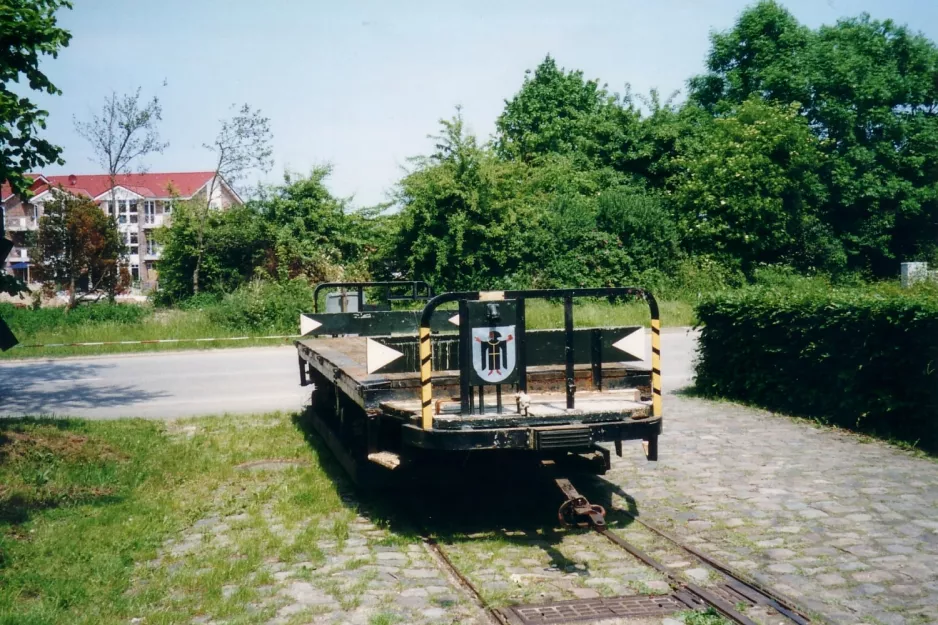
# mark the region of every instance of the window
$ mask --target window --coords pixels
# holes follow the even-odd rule
[[[134,232],[128,232],[125,239],[126,243],[129,247],[129,254],[133,255],[138,254],[139,250],[138,243],[138,233]]]
[[[138,264],[131,264],[131,276],[133,281],[135,282],[139,281],[140,277],[139,266]]]
[[[128,203],[129,213],[134,214],[138,212],[138,202],[135,200],[129,200]]]
[[[149,200],[144,202],[144,224],[155,224],[156,201]]]
[[[160,250],[160,246],[155,240],[151,238],[147,238],[146,243],[146,255],[154,255],[159,254]]]
[[[119,213],[118,220],[119,224],[124,224],[128,223],[128,209],[126,200],[117,200]]]
[[[164,214],[170,214],[172,211],[173,207],[173,203],[170,199],[169,201],[165,201],[163,202],[163,206]]]

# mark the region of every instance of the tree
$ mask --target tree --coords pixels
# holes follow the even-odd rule
[[[827,182],[827,204],[823,212],[826,226],[842,241],[851,267],[882,276],[895,275],[897,260],[938,258],[938,169],[934,165],[938,139],[938,49],[929,39],[889,20],[879,21],[863,15],[812,31],[802,26],[777,3],[765,0],[744,11],[733,30],[713,35],[707,74],[691,79],[691,98],[713,112],[722,113],[743,103],[753,95],[783,105],[796,104],[827,155],[822,176]]]
[[[663,208],[662,203],[657,196],[628,189],[614,189],[603,193],[597,199],[597,213],[596,220],[598,228],[617,237],[619,244],[627,258],[626,264],[627,272],[617,278],[621,281],[628,276],[635,280],[648,271],[657,271],[663,275],[671,270],[680,258],[676,225],[671,214]]]
[[[67,288],[69,293],[69,310],[85,299],[77,297],[77,289],[83,286],[86,293],[112,296],[128,285],[130,276],[121,262],[125,249],[114,218],[104,214],[94,202],[63,192],[54,192],[54,198],[45,204],[45,214],[40,219],[36,245],[29,250],[36,277],[50,288]]]
[[[60,158],[61,148],[40,137],[40,131],[44,129],[47,112],[40,109],[26,97],[14,93],[9,86],[11,82],[19,83],[21,77],[25,78],[30,89],[54,95],[62,93],[39,68],[40,57],[47,55],[56,58],[60,49],[67,46],[71,38],[70,33],[57,25],[56,12],[61,8],[71,9],[71,3],[66,0],[7,0],[0,5],[0,181],[7,181],[16,195],[26,196],[32,181],[24,174],[51,163],[63,163]],[[15,294],[25,290],[25,286],[10,276],[0,273],[0,292]],[[4,237],[4,226],[0,222],[0,238]]]
[[[201,200],[180,203],[174,213],[172,225],[157,230],[157,237],[164,247],[159,263],[161,300],[170,304],[194,295],[192,278],[199,244],[199,228],[203,227],[204,243],[201,268],[200,293],[219,293],[231,291],[255,278],[272,278],[283,284],[296,277],[312,282],[343,279],[368,279],[372,257],[385,242],[388,218],[377,215],[375,210],[348,212],[346,200],[334,197],[326,187],[325,181],[330,172],[329,167],[318,167],[307,176],[287,174],[282,184],[261,186],[257,196],[245,205],[206,214]]]
[[[253,204],[266,229],[271,245],[265,268],[269,274],[283,280],[303,275],[313,282],[329,280],[367,278],[367,262],[365,256],[377,250],[377,228],[381,218],[371,214],[359,212],[348,212],[348,200],[334,197],[325,186],[325,181],[331,172],[330,166],[316,167],[308,176],[285,175],[283,184],[263,187],[259,198]]]
[[[525,166],[521,163],[502,163],[491,150],[480,146],[474,136],[466,134],[459,110],[451,120],[441,120],[442,134],[436,137],[436,150],[431,156],[412,159],[415,168],[398,184],[397,201],[402,207],[398,240],[394,255],[402,264],[407,275],[430,282],[436,289],[491,288],[521,269],[526,253],[525,237],[535,229],[535,224],[519,218],[524,207],[502,201],[516,193],[514,186]]]
[[[712,255],[741,265],[748,274],[760,263],[788,263],[803,269],[835,269],[843,260],[821,220],[826,191],[820,173],[824,160],[820,142],[812,133],[806,120],[799,114],[797,104],[786,107],[765,103],[753,96],[726,116],[713,119],[709,130],[680,160],[683,170],[672,179],[673,197],[686,245],[692,253]]]
[[[253,110],[248,104],[244,104],[230,120],[222,120],[220,130],[213,143],[203,146],[215,154],[215,170],[203,204],[197,215],[197,235],[194,270],[192,274],[193,293],[198,295],[200,288],[200,274],[205,248],[205,226],[215,193],[223,181],[230,186],[236,185],[252,170],[256,169],[266,173],[273,165],[271,144],[272,138],[269,119],[262,116],[260,110]]]
[[[504,110],[497,120],[496,150],[501,157],[529,161],[549,153],[573,156],[578,165],[588,167],[610,166],[625,172],[632,155],[639,116],[638,111],[631,106],[630,101],[609,93],[597,81],[584,79],[582,71],[566,71],[558,67],[554,59],[548,56],[534,71],[533,76],[526,76],[521,89],[511,100],[506,101]]]
[[[60,49],[67,46],[71,38],[70,33],[57,25],[56,12],[61,8],[72,8],[71,2],[64,0],[7,0],[0,7],[0,180],[7,180],[16,194],[24,194],[31,184],[25,173],[50,163],[62,162],[59,157],[62,149],[37,136],[44,127],[47,112],[39,109],[28,98],[19,96],[10,90],[9,82],[20,82],[21,75],[27,80],[30,89],[56,95],[62,93],[39,68],[40,55],[48,55],[56,58]]]
[[[111,192],[111,208],[116,211],[116,193],[117,177],[131,173],[134,166],[139,160],[152,153],[160,153],[169,145],[160,141],[158,123],[161,119],[162,109],[157,95],[147,102],[141,101],[141,90],[139,86],[134,93],[119,95],[114,91],[106,98],[100,114],[93,114],[88,121],[73,120],[76,131],[91,144],[99,166],[108,174]]]
[[[212,211],[202,226],[206,235],[202,261],[202,292],[216,294],[231,291],[255,277],[257,269],[263,265],[271,245],[265,226],[251,206],[235,206],[226,211]],[[158,262],[159,278],[158,298],[162,303],[173,304],[192,296],[192,281],[198,244],[198,234],[203,205],[199,200],[176,203],[171,226],[157,229],[154,234],[162,246],[161,258]]]
[[[742,13],[731,31],[711,34],[711,47],[706,60],[708,72],[689,81],[691,98],[711,110],[741,103],[753,95],[785,103],[796,102],[807,104],[810,98],[810,47],[813,41],[813,33],[797,21],[788,10],[773,0],[762,0]]]
[[[930,40],[888,20],[880,22],[864,15],[819,28],[813,54],[812,86],[815,94],[806,113],[820,136],[828,140],[831,205],[829,209],[831,226],[842,240],[854,265],[881,276],[894,275],[900,260],[938,260],[938,167],[934,164],[938,146],[938,47]]]

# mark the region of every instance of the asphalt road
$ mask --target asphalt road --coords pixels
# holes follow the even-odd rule
[[[37,359],[0,362],[0,416],[49,415],[107,419],[126,417],[171,418],[216,414],[299,410],[308,399],[309,390],[299,386],[296,355],[293,346],[241,348],[196,351],[163,352],[50,360]],[[696,341],[696,334],[680,329],[665,329],[662,336],[662,366],[664,390],[672,391],[689,383],[692,375],[692,357]]]

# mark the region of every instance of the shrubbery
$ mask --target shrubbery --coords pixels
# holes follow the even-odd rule
[[[255,281],[222,298],[219,302],[206,308],[210,321],[235,330],[249,332],[294,333],[298,330],[300,312],[310,312],[313,308],[313,289],[305,280],[297,279],[279,283]]]
[[[95,304],[85,305],[69,310],[60,307],[36,309],[22,308],[6,303],[0,303],[0,318],[4,319],[15,333],[27,336],[39,331],[52,330],[62,327],[83,325],[91,323],[100,323],[131,324],[138,323],[153,311],[148,307],[126,304],[113,304],[101,302]]]
[[[702,325],[696,385],[703,393],[751,402],[786,413],[819,418],[832,424],[919,444],[930,451],[938,450],[938,290],[927,286],[907,292],[891,287],[856,289],[834,288],[820,279],[781,286],[766,286],[723,292],[705,299],[697,305],[697,317]]]

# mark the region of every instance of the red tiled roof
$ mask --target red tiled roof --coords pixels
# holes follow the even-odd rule
[[[31,173],[26,175],[26,177],[34,181],[30,188],[34,192],[42,192],[36,190],[40,187],[44,187],[44,183],[40,180],[46,178],[41,174]],[[12,189],[8,182],[4,181],[0,187],[0,202],[6,201],[12,194]]]
[[[168,197],[172,195],[189,198],[211,180],[215,172],[172,172],[164,173],[131,174],[116,176],[115,185],[123,187],[145,197]],[[66,175],[44,176],[51,186],[60,186],[69,191],[94,198],[99,196],[110,190],[110,177],[105,174],[95,174],[93,175]],[[10,196],[11,190],[8,184],[4,181],[1,194],[4,201]],[[33,191],[39,193],[47,187],[37,180],[38,185],[34,183]],[[40,174],[28,174],[36,180]]]

